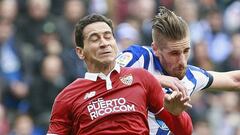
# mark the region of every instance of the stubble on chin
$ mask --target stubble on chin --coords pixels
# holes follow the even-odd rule
[[[182,71],[181,73],[178,73],[176,77],[180,80],[183,79],[186,73],[186,71]]]

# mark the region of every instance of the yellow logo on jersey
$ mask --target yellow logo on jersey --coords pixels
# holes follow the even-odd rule
[[[123,67],[124,67],[132,60],[133,56],[131,53],[127,52],[125,53],[120,54],[116,60],[116,63]]]

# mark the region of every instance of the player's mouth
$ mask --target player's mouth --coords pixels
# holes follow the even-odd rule
[[[109,55],[113,53],[110,51],[104,51],[106,52],[101,52],[100,55],[101,56]]]
[[[180,71],[184,71],[186,68],[182,66],[175,68],[175,70]]]

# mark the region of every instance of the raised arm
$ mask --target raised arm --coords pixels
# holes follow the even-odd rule
[[[170,131],[174,133],[174,135],[191,135],[192,131],[192,123],[191,119],[187,113],[183,111],[192,106],[188,103],[190,101],[189,97],[183,97],[183,94],[179,91],[175,91],[171,94],[169,95],[164,93],[161,86],[154,76],[145,70],[141,70],[145,73],[142,75],[146,77],[142,78],[141,79],[145,87],[147,90],[147,101],[149,109],[152,112],[156,115],[156,117],[164,121],[168,127],[169,127]]]
[[[211,75],[212,73],[213,78],[213,82],[211,86],[208,88],[214,88],[216,90],[225,90],[236,91],[240,91],[240,70],[235,70],[237,71],[221,72],[208,71]]]
[[[191,119],[189,115],[185,112],[183,111],[185,110],[192,105],[188,104],[189,99],[188,97],[184,98],[183,99],[182,94],[183,93],[174,91],[171,95],[166,94],[164,100],[164,107],[155,115],[164,121],[169,128],[171,132],[175,135],[191,135],[192,133],[193,128]]]
[[[185,86],[183,84],[178,78],[170,76],[162,75],[154,75],[154,76],[159,82],[162,86],[164,88],[169,88],[173,90],[174,91],[178,91],[182,92],[183,96],[184,97],[188,96],[187,94],[187,90]]]

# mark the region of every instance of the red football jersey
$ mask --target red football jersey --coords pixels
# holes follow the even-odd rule
[[[173,116],[166,111],[162,111],[163,105],[164,94],[160,85],[152,75],[143,69],[121,68],[121,72],[114,71],[111,73],[110,78],[112,85],[111,89],[106,89],[106,81],[98,77],[96,81],[87,79],[77,79],[63,90],[57,97],[55,100],[51,116],[48,134],[71,135],[83,135],[100,134],[104,135],[109,134],[117,134],[121,135],[125,134],[148,135],[149,133],[147,118],[147,113],[149,109],[152,112],[158,113],[157,115],[167,122],[166,124],[175,131],[181,133],[185,133],[181,131],[188,130],[192,127],[189,117],[184,113],[177,117]]]

